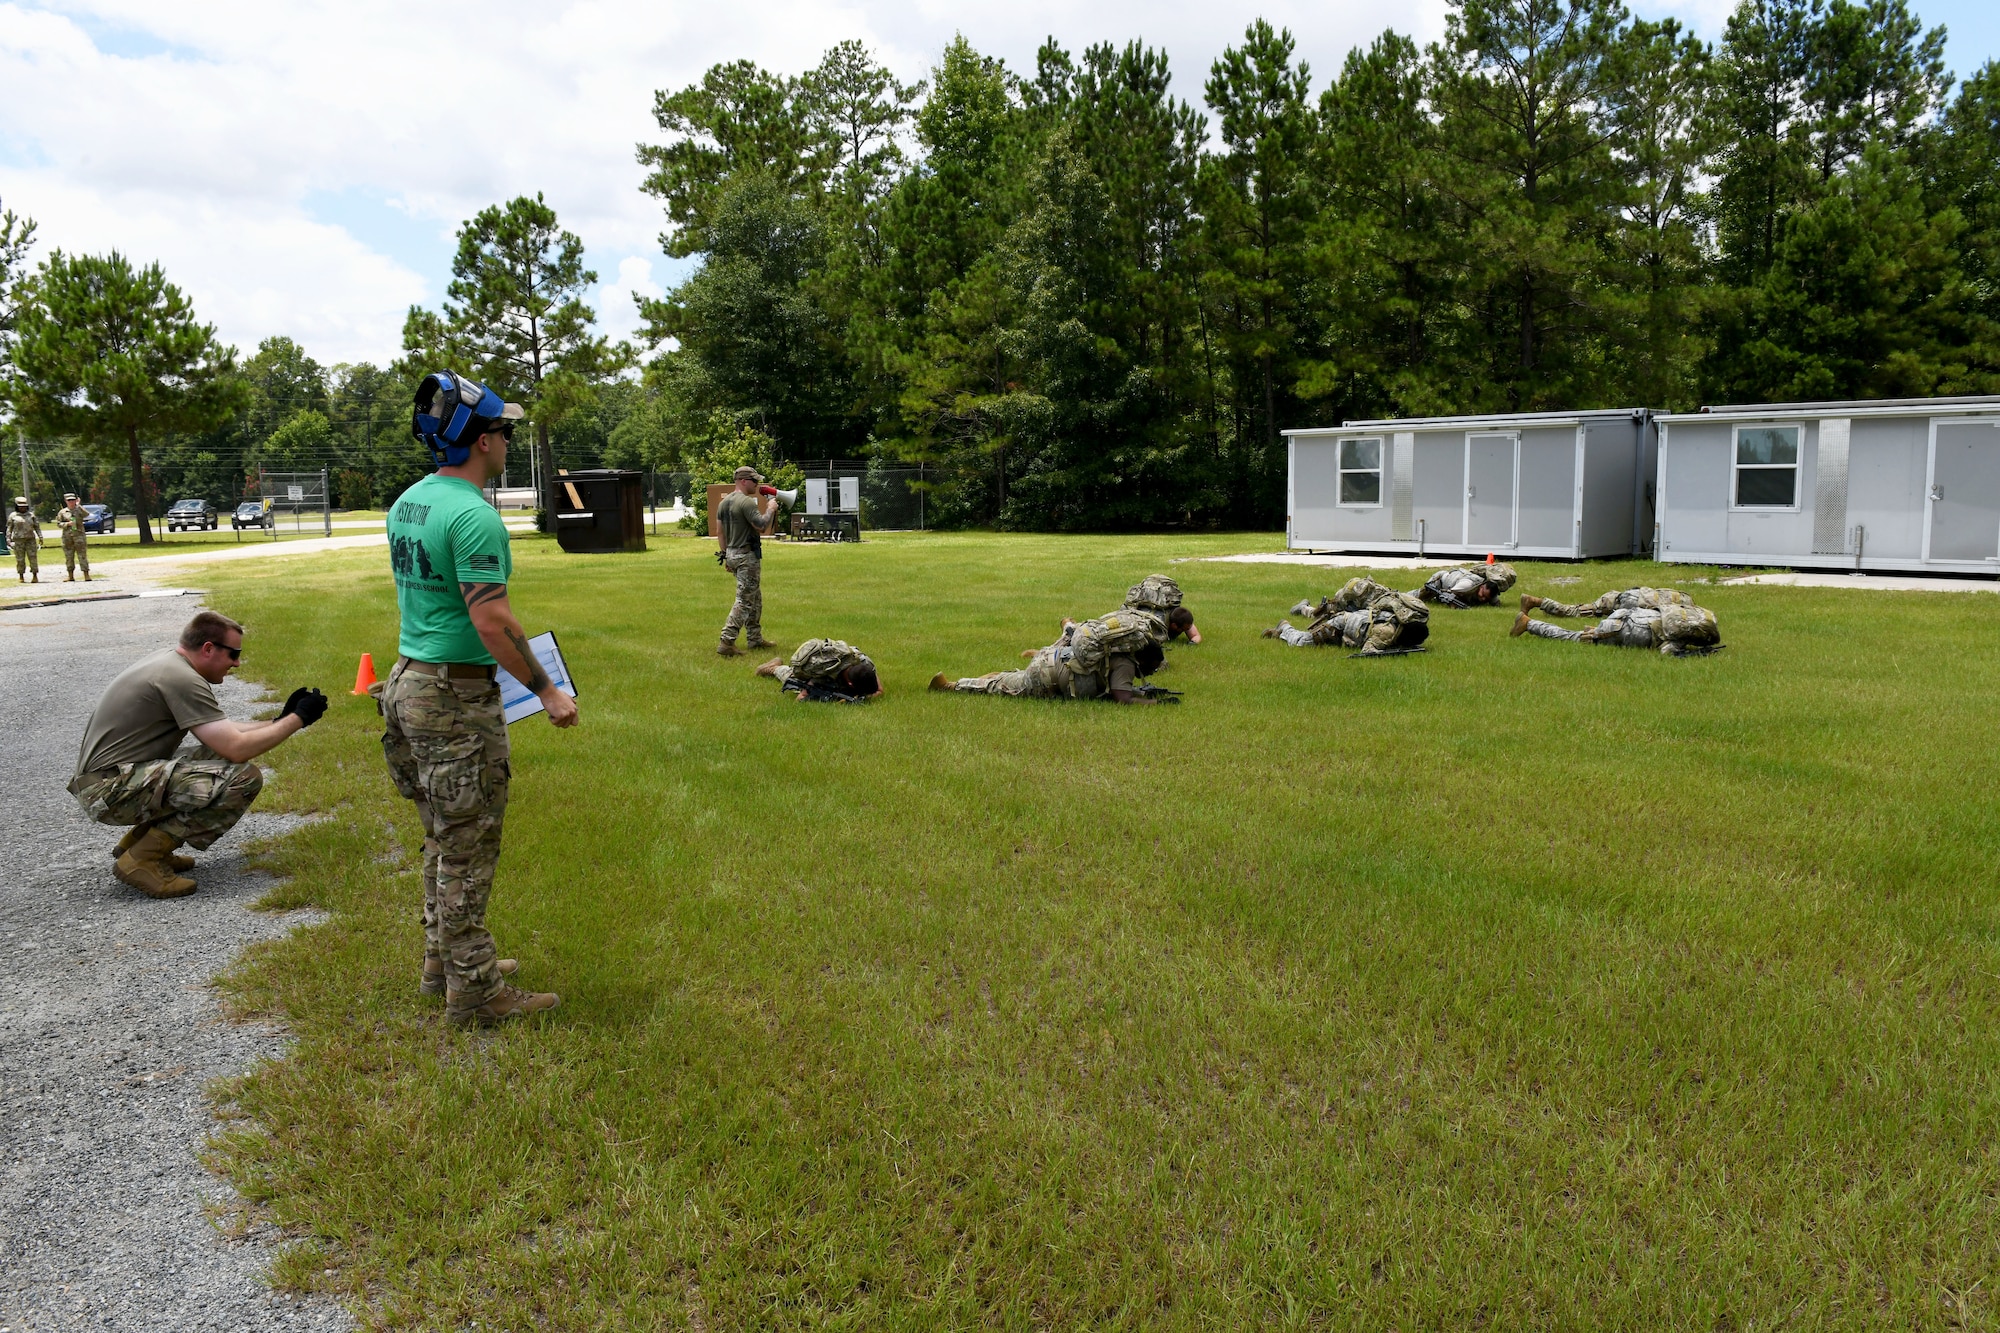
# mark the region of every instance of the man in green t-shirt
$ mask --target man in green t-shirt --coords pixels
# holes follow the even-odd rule
[[[775,501],[760,502],[759,489],[764,479],[752,467],[739,467],[734,474],[736,490],[722,498],[717,504],[718,560],[737,580],[737,596],[721,634],[717,654],[727,657],[743,655],[735,641],[746,627],[749,634],[746,646],[751,649],[776,647],[761,632],[761,537],[771,531],[776,518]]]
[[[423,993],[445,995],[447,1019],[461,1026],[490,1025],[556,1007],[556,994],[524,992],[508,983],[516,962],[500,958],[484,920],[498,858],[510,777],[508,736],[495,675],[496,662],[539,697],[552,723],[561,729],[577,722],[577,703],[551,683],[532,651],[506,596],[512,560],[505,526],[480,489],[505,469],[509,439],[524,410],[464,377],[441,372],[427,377],[417,394],[412,428],[436,460],[438,471],[404,492],[391,509],[387,526],[400,618],[400,657],[380,692],[387,766],[400,795],[415,802],[424,832]]]

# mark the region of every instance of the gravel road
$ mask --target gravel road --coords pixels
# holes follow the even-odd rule
[[[268,883],[243,865],[242,842],[282,830],[290,820],[253,812],[199,860],[199,893],[175,901],[152,902],[114,880],[108,852],[118,832],[87,821],[64,790],[88,712],[109,680],[139,655],[170,643],[197,604],[190,596],[0,611],[0,730],[8,778],[0,804],[0,943],[10,963],[0,976],[0,1333],[47,1329],[186,1330],[347,1329],[354,1321],[333,1302],[275,1295],[264,1278],[277,1238],[267,1230],[230,1242],[210,1223],[206,1208],[235,1203],[234,1191],[199,1165],[197,1154],[214,1126],[204,1084],[283,1053],[282,1031],[224,1021],[209,982],[245,946],[315,921],[308,911],[276,916],[249,911]],[[220,693],[231,715],[248,716],[256,690],[230,682]]]

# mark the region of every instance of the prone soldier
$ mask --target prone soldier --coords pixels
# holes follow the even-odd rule
[[[1518,600],[1523,611],[1539,609],[1544,615],[1561,618],[1607,617],[1619,610],[1662,610],[1671,605],[1690,606],[1696,604],[1689,595],[1676,589],[1637,587],[1618,591],[1606,592],[1592,602],[1580,604],[1565,604],[1550,598],[1524,594]]]
[[[775,657],[757,667],[757,675],[775,678],[782,689],[793,693],[798,701],[853,703],[881,697],[884,691],[872,660],[849,644],[837,639],[815,638],[802,643],[787,663]]]
[[[1116,645],[1116,650],[1095,654],[1087,646],[1081,660],[1073,643],[1058,643],[1034,652],[1026,668],[952,680],[938,672],[929,683],[930,690],[1022,698],[1108,699],[1118,704],[1153,703],[1138,681],[1158,670],[1165,660],[1160,644],[1147,637],[1134,644]],[[1080,629],[1097,626],[1100,622],[1086,622]]]
[[[240,664],[244,627],[219,613],[203,610],[186,625],[175,647],[141,659],[112,680],[92,712],[68,789],[93,821],[131,827],[114,849],[116,878],[154,899],[169,899],[195,892],[194,859],[174,854],[182,844],[205,850],[237,822],[261,791],[262,771],[253,760],[319,719],[328,702],[316,689],[295,689],[276,720],[242,723],[227,719],[212,689]],[[177,754],[181,741],[191,731],[200,744],[191,754]]]
[[[18,581],[28,583],[30,571],[34,583],[39,583],[39,569],[38,552],[41,540],[38,523],[31,511],[26,497],[15,497],[13,511],[7,516],[6,533],[8,545],[15,557]]]
[[[1415,593],[1420,599],[1456,609],[1469,609],[1474,606],[1494,604],[1516,581],[1516,571],[1503,561],[1435,571]]]
[[[1718,651],[1722,646],[1715,614],[1674,593],[1680,599],[1658,607],[1615,605],[1592,630],[1569,630],[1532,618],[1522,610],[1509,631],[1511,637],[1526,635],[1561,641],[1656,649],[1666,656],[1699,656]]]
[[[1304,630],[1295,627],[1286,619],[1261,634],[1295,647],[1323,645],[1355,648],[1363,656],[1394,655],[1418,650],[1428,637],[1428,608],[1416,594],[1394,591],[1364,576],[1349,580],[1333,597],[1324,598],[1317,607],[1294,607],[1293,614],[1313,613],[1314,619]]]
[[[86,524],[89,516],[75,493],[65,493],[63,506],[56,515],[66,568],[66,581],[74,581],[76,567],[81,564],[84,582],[91,582],[87,544]]]
[[[425,378],[416,395],[411,429],[432,455],[437,471],[402,493],[386,522],[399,612],[399,658],[380,693],[386,764],[399,794],[415,803],[423,831],[424,949],[420,991],[445,997],[447,1020],[458,1026],[495,1024],[556,1007],[556,994],[526,992],[509,984],[516,961],[500,958],[485,920],[499,854],[511,775],[508,736],[495,670],[498,664],[540,698],[551,723],[561,729],[577,722],[577,703],[552,683],[534,654],[507,597],[512,561],[507,529],[480,489],[504,470],[511,435],[524,410],[470,379],[439,371]]]

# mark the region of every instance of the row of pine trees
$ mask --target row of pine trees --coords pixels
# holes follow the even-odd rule
[[[701,259],[692,277],[643,311],[659,354],[644,375],[650,458],[663,466],[727,428],[756,430],[789,458],[882,456],[927,464],[933,515],[946,522],[1068,529],[1170,525],[1275,525],[1283,515],[1284,429],[1381,416],[2000,392],[2000,65],[1955,84],[1943,67],[1943,30],[1926,31],[1902,0],[1744,0],[1713,47],[1672,21],[1632,20],[1615,0],[1461,0],[1429,48],[1389,31],[1323,82],[1297,58],[1291,36],[1259,20],[1211,65],[1196,102],[1178,95],[1164,54],[1143,45],[1041,48],[1033,71],[1017,71],[957,39],[922,85],[903,85],[851,41],[798,77],[731,63],[655,100],[664,142],[639,149],[668,220],[667,252]]]

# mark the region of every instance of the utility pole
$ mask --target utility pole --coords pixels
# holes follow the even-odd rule
[[[32,508],[33,499],[30,488],[28,456],[24,432],[17,431],[17,442],[19,449],[20,473],[20,495],[28,496]]]

